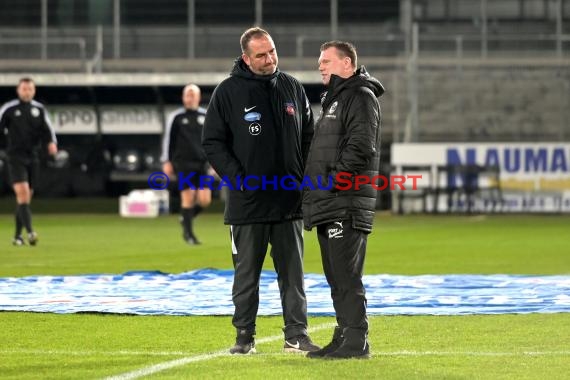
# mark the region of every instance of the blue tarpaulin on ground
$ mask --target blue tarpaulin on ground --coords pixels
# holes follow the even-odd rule
[[[130,272],[120,275],[42,276],[0,278],[0,310],[63,313],[93,312],[150,315],[232,315],[234,310],[231,298],[233,270],[202,269],[179,274],[169,274],[158,272]],[[368,314],[373,315],[445,315],[570,312],[570,276],[480,275],[423,275],[413,276],[391,275],[365,275],[364,279],[368,302]],[[329,287],[324,276],[320,274],[305,274],[305,282],[309,315],[334,315],[331,299]],[[269,271],[263,271],[261,277],[259,315],[278,315],[282,313],[276,274]]]

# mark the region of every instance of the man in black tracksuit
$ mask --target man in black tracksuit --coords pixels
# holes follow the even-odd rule
[[[355,175],[366,176],[370,179],[378,174],[381,114],[378,98],[385,91],[379,81],[369,75],[363,67],[356,70],[357,57],[355,47],[346,42],[332,41],[322,45],[319,61],[319,70],[327,90],[322,100],[322,110],[315,127],[315,132],[306,166],[305,175],[310,177],[313,183],[317,183],[318,177],[332,177],[334,186],[329,190],[305,190],[303,197],[304,226],[309,230],[316,225],[325,275],[330,286],[338,325],[335,329],[332,342],[320,350],[307,354],[312,358],[369,358],[368,326],[365,291],[362,280],[367,238],[372,228],[376,199],[376,191],[369,182],[356,190]],[[345,181],[336,181],[340,172]]]
[[[32,217],[30,208],[33,192],[33,186],[37,180],[39,168],[39,152],[43,145],[47,148],[49,155],[55,155],[57,151],[57,142],[55,134],[48,117],[47,112],[43,105],[33,99],[35,95],[35,84],[31,78],[21,78],[17,87],[18,98],[4,104],[0,109],[0,138],[6,133],[7,139],[8,173],[16,196],[17,208],[15,215],[15,235],[13,241],[14,246],[26,245],[21,234],[24,226],[28,233],[27,237],[29,245],[37,245],[38,237],[32,226]]]
[[[207,174],[207,159],[201,144],[201,139],[206,110],[200,107],[201,92],[199,86],[189,83],[183,90],[182,97],[183,107],[172,112],[168,118],[162,144],[162,151],[161,160],[163,164],[163,172],[169,176],[175,173],[178,175],[181,199],[181,221],[184,241],[190,245],[196,245],[201,244],[193,231],[193,219],[206,207],[211,203],[211,189],[207,187],[200,188],[200,176]],[[182,176],[190,178],[191,187],[183,180]],[[190,177],[191,173],[195,174]]]
[[[277,274],[283,310],[285,340],[284,351],[306,352],[318,349],[307,336],[307,310],[303,276],[303,256],[301,190],[280,190],[279,179],[289,175],[300,182],[303,176],[305,162],[313,132],[313,118],[309,103],[303,88],[297,80],[277,69],[277,56],[273,40],[264,29],[252,28],[243,33],[240,41],[243,54],[236,62],[230,76],[215,89],[207,112],[203,136],[203,144],[210,163],[222,178],[227,177],[232,183],[225,211],[225,223],[230,225],[231,241],[235,273],[232,296],[235,307],[233,323],[237,331],[236,345],[229,351],[234,355],[255,352],[254,333],[259,300],[259,286],[260,274],[268,245],[272,244],[271,254]],[[243,184],[238,178],[255,175],[254,180]],[[270,181],[264,185],[262,179]]]

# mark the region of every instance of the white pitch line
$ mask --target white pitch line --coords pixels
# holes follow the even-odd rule
[[[403,350],[405,351],[384,352],[372,353],[373,356],[565,356],[570,355],[570,351],[531,351],[511,352],[507,352],[463,351],[411,351]]]
[[[509,352],[468,351],[415,351],[405,350],[403,351],[387,351],[381,352],[373,351],[372,356],[570,356],[570,351],[531,351]],[[29,354],[34,355],[51,355],[74,356],[89,356],[98,355],[115,356],[119,355],[128,356],[181,356],[190,355],[193,353],[181,351],[131,351],[127,350],[111,351],[79,351],[57,350],[42,350],[16,349],[14,350],[0,350],[0,354],[11,355]],[[280,356],[285,355],[282,353],[259,353],[254,356]],[[257,344],[273,341],[268,338],[258,339]]]
[[[121,374],[105,378],[105,380],[129,380],[136,379],[170,369],[186,365],[187,364],[195,362],[208,360],[223,356],[230,356],[228,349],[224,349],[223,351],[219,351],[212,353],[193,356],[168,361]],[[261,344],[275,341],[283,339],[283,334],[257,339],[256,340],[256,344]],[[316,331],[337,326],[333,323],[328,323],[326,324],[318,325],[308,330],[311,332]]]
[[[182,356],[191,355],[191,352],[175,351],[131,351],[127,350],[109,351],[81,351],[59,350],[41,350],[19,349],[15,349],[13,350],[0,350],[0,354],[7,354],[5,355],[15,354],[50,355],[79,356],[106,355],[111,356],[119,355],[130,356]]]

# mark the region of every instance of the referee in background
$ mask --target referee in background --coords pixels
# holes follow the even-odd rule
[[[0,136],[5,135],[7,140],[8,171],[11,183],[16,196],[17,208],[15,214],[15,233],[12,245],[23,246],[25,242],[22,236],[22,228],[26,227],[28,242],[31,246],[36,245],[39,237],[32,227],[32,218],[30,205],[33,194],[33,186],[37,182],[39,169],[39,154],[42,146],[47,146],[48,153],[54,157],[57,153],[57,140],[45,108],[42,104],[34,100],[35,92],[35,82],[30,78],[26,77],[19,80],[17,90],[18,99],[7,102],[0,109]]]
[[[211,203],[211,191],[207,186],[200,190],[199,176],[209,174],[213,174],[208,168],[207,158],[201,144],[201,139],[206,110],[200,107],[201,93],[200,88],[194,84],[188,84],[183,88],[182,99],[183,107],[174,111],[169,115],[163,140],[161,160],[163,164],[163,172],[170,177],[174,174],[187,176],[193,172],[197,173],[189,180],[195,189],[191,189],[186,183],[180,193],[181,197],[181,223],[183,231],[183,240],[190,245],[197,245],[201,243],[196,236],[193,229],[193,219],[206,207]]]

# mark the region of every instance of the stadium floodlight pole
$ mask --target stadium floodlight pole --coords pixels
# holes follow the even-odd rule
[[[408,56],[411,54],[411,43],[410,45],[412,22],[412,4],[411,0],[400,0],[400,29],[404,34],[404,45],[405,55]]]
[[[48,19],[47,15],[48,9],[48,3],[47,5],[48,0],[42,0],[41,3],[41,60],[47,60],[47,50],[48,28],[47,21]]]
[[[100,73],[102,72],[103,49],[103,27],[102,25],[98,25],[96,31],[96,45],[95,43],[96,48],[95,59],[95,72]]]
[[[113,55],[115,59],[120,59],[120,0],[114,0],[113,23],[114,24],[113,29],[113,37],[114,53]]]
[[[337,39],[338,33],[338,0],[330,0],[330,15],[331,35],[331,39],[334,39],[333,40]]]
[[[417,63],[419,51],[419,29],[418,25],[415,21],[412,25],[412,48],[411,53],[408,58],[407,69],[407,83],[408,91],[409,111],[404,130],[404,135],[403,140],[405,143],[418,142],[419,131],[418,100],[418,63]]]
[[[481,54],[482,58],[487,58],[487,36],[488,32],[487,25],[487,0],[481,0]]]
[[[563,30],[562,26],[563,18],[563,5],[562,0],[557,0],[556,5],[556,13],[555,11],[556,17],[556,52],[558,58],[562,58],[562,36]]]
[[[188,39],[188,49],[187,56],[190,60],[195,58],[195,0],[188,0],[188,33],[187,37]]]
[[[255,25],[261,27],[263,22],[263,14],[262,9],[263,11],[263,0],[255,0]]]
[[[303,45],[306,37],[303,35],[297,35],[296,38],[296,56],[298,61],[298,65],[299,69],[304,68],[303,65],[303,56],[304,54]]]

